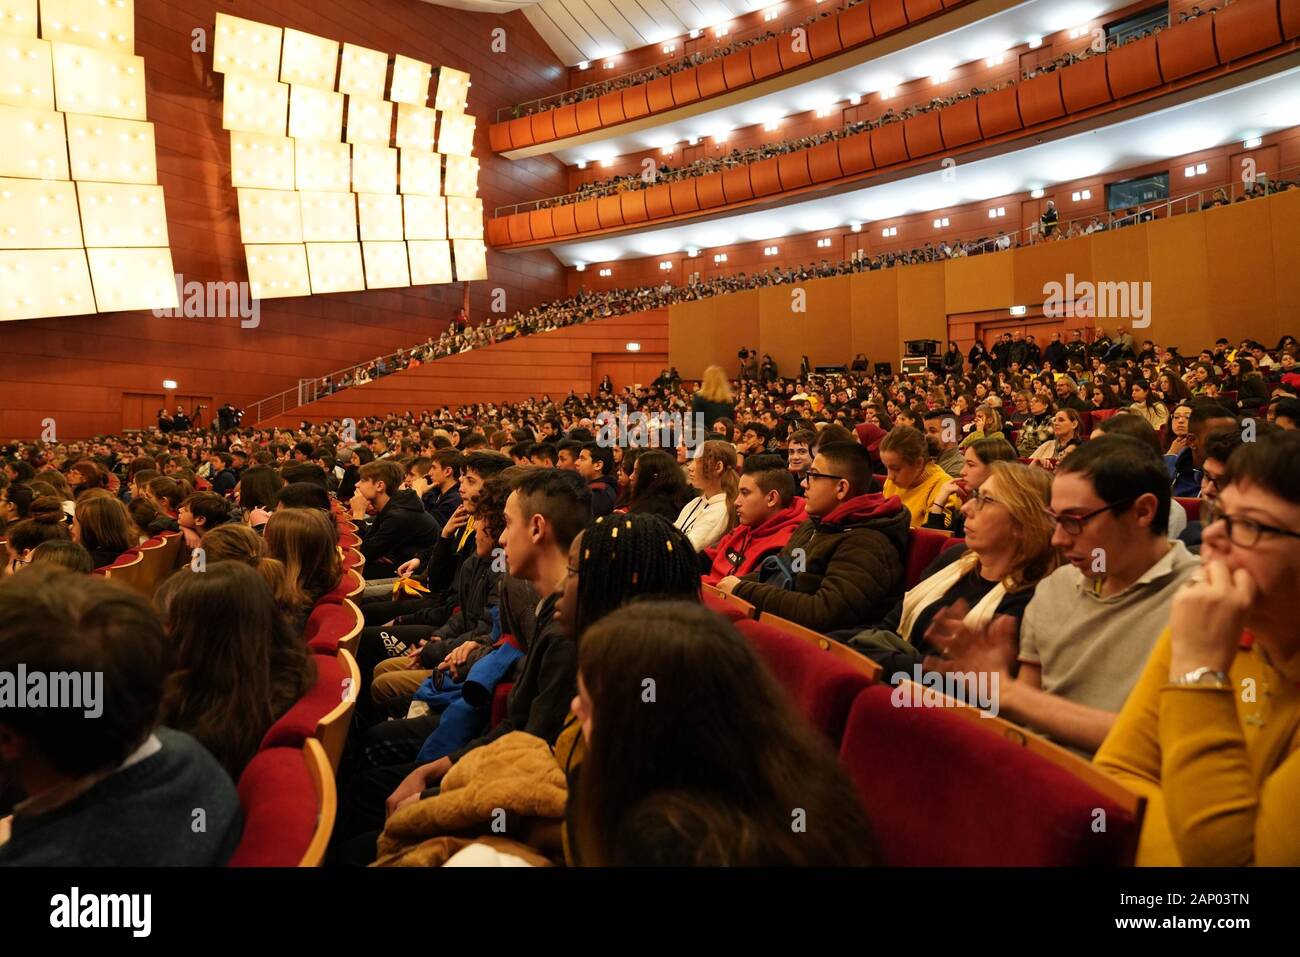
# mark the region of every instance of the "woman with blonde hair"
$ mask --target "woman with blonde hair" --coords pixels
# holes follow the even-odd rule
[[[1003,420],[1000,410],[990,403],[984,403],[977,407],[972,424],[972,429],[959,445],[963,449],[982,439],[1005,439],[1002,429]]]
[[[712,440],[703,443],[694,456],[689,459],[688,467],[690,483],[700,494],[683,507],[674,524],[687,535],[698,552],[714,546],[735,525],[734,505],[738,490],[739,478],[737,472],[738,458],[734,446],[727,442]]]
[[[914,678],[913,668],[929,655],[938,655],[937,644],[929,640],[932,627],[942,630],[955,621],[972,628],[983,628],[997,616],[1010,616],[1018,622],[1033,595],[1036,584],[1057,568],[1060,558],[1051,543],[1053,528],[1043,511],[1050,504],[1051,475],[1015,462],[995,461],[988,467],[988,476],[962,507],[965,529],[965,547],[946,549],[929,565],[920,581],[876,628],[855,635],[849,642],[883,665],[888,678],[900,671]]]
[[[97,569],[112,565],[122,554],[138,544],[138,535],[126,507],[118,500],[103,490],[89,489],[77,500],[72,525],[72,539],[87,548]]]
[[[342,572],[337,529],[331,517],[318,509],[290,508],[276,511],[267,522],[265,533],[265,552],[268,560],[259,563],[258,569],[270,584],[278,605],[299,635],[305,628],[307,619],[319,599],[338,585]]]
[[[697,416],[703,416],[703,426],[706,431],[710,431],[717,420],[725,418],[735,420],[735,404],[729,382],[724,371],[721,367],[714,365],[706,369],[701,383],[692,399],[692,420]]]
[[[897,496],[910,511],[910,527],[915,528],[926,523],[929,510],[936,502],[939,492],[949,481],[949,476],[934,460],[935,447],[932,441],[919,431],[909,426],[896,426],[882,441],[878,452],[887,474],[883,489],[884,497]]]

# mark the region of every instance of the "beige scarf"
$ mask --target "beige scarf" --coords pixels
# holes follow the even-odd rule
[[[905,640],[912,641],[910,634],[921,611],[938,601],[976,564],[978,558],[973,552],[969,552],[920,583],[905,593],[899,635]],[[1000,581],[965,615],[964,624],[973,629],[982,629],[991,622],[998,606],[1007,594],[1005,586]]]

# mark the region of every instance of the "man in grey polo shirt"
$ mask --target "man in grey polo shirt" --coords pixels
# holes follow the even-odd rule
[[[1144,443],[1124,435],[1106,435],[1085,443],[1058,465],[1052,490],[1053,542],[1067,563],[1039,583],[1020,624],[1018,674],[1010,678],[1016,656],[1013,627],[997,622],[983,633],[974,633],[947,616],[926,637],[948,652],[942,668],[948,671],[1000,671],[999,714],[1091,755],[1100,746],[1141,672],[1166,622],[1174,592],[1200,565],[1182,543],[1166,539],[1171,499],[1167,475],[1160,457]]]

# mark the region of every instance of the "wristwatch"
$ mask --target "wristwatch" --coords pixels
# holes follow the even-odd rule
[[[1212,679],[1214,687],[1221,688],[1228,687],[1230,683],[1229,677],[1224,671],[1217,671],[1207,666],[1203,666],[1170,681],[1172,685],[1189,686],[1198,686],[1210,683],[1207,679]]]

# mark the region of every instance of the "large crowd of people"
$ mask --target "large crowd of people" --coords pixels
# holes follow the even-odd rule
[[[1193,355],[1116,328],[1036,337],[1019,330],[963,350],[951,342],[924,374],[905,376],[855,355],[840,373],[782,374],[773,358],[742,349],[736,378],[714,365],[697,384],[667,369],[647,387],[440,409],[354,422],[304,422],[296,429],[158,430],[69,442],[14,441],[0,449],[0,531],[6,555],[0,594],[0,669],[102,672],[104,718],[0,703],[0,864],[220,864],[230,857],[242,827],[235,785],[269,727],[312,687],[319,664],[303,638],[312,610],[336,591],[347,566],[363,572],[360,699],[339,772],[332,864],[871,864],[871,825],[831,750],[794,709],[786,690],[700,590],[728,595],[840,642],[882,665],[886,681],[924,673],[998,675],[1000,715],[1075,751],[1148,801],[1138,864],[1300,864],[1294,807],[1300,667],[1290,601],[1300,579],[1300,347],[1290,335],[1273,344],[1222,339]],[[99,577],[147,541],[180,534],[183,560],[150,601]],[[501,833],[486,820],[448,822],[461,788],[509,795],[555,827]],[[942,529],[955,539],[913,582],[904,581],[908,548],[924,529]],[[645,432],[619,433],[607,417],[621,407],[641,414]],[[207,812],[201,838],[169,840],[169,827],[189,832],[192,807]],[[791,841],[789,807],[809,808],[809,830]],[[490,720],[494,688],[512,680],[502,720]],[[657,707],[639,706],[646,676],[657,676]],[[1262,692],[1242,699],[1234,690],[1249,678]]]

